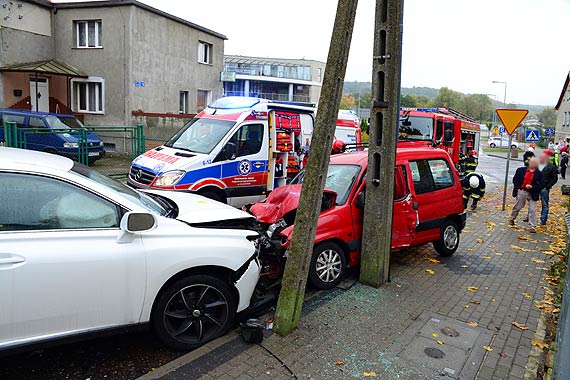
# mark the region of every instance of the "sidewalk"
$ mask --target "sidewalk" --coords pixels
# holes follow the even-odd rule
[[[541,300],[544,294],[542,277],[550,257],[544,254],[553,239],[542,233],[530,235],[521,228],[509,228],[506,224],[506,213],[500,211],[500,195],[485,198],[481,205],[481,210],[469,215],[467,227],[458,251],[452,258],[439,258],[430,245],[392,254],[391,283],[377,290],[357,284],[347,290],[337,289],[319,294],[306,302],[300,328],[285,339],[273,334],[260,345],[245,345],[235,334],[213,350],[204,349],[204,356],[191,352],[188,360],[182,358],[177,365],[152,373],[142,378],[171,380],[184,379],[352,379],[367,378],[390,379],[418,379],[449,378],[494,380],[499,379],[523,379],[531,347],[530,341],[536,334],[540,311],[532,305],[534,300]]]

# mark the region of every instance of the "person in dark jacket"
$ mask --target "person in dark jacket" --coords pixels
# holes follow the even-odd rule
[[[541,224],[546,225],[548,219],[549,209],[549,198],[550,190],[558,181],[558,170],[553,161],[554,157],[553,157],[547,153],[543,153],[539,159],[540,167],[542,167],[542,171],[544,178],[544,182],[545,187],[541,190],[540,195],[541,203],[542,207],[541,214]]]
[[[560,170],[561,178],[564,179],[565,179],[566,173],[567,167],[568,169],[569,160],[568,153],[564,152],[562,152],[562,158],[560,164]]]
[[[471,210],[474,211],[476,210],[478,202],[482,199],[485,193],[485,181],[483,175],[475,172],[469,174],[462,179],[463,195],[464,209],[466,209],[470,198],[473,200],[472,203]]]
[[[538,159],[534,157],[529,160],[528,167],[521,167],[517,169],[513,179],[513,197],[517,198],[510,216],[509,225],[513,226],[515,225],[515,221],[519,213],[525,206],[528,201],[529,228],[530,232],[536,232],[536,226],[537,222],[536,217],[537,201],[539,200],[541,191],[544,187],[544,178],[543,174],[538,168]]]
[[[535,157],[535,151],[533,147],[528,147],[527,151],[523,154],[523,161],[524,165],[528,167],[528,163],[530,159]]]
[[[473,150],[471,150],[468,154],[467,158],[465,160],[465,174],[467,175],[476,171],[478,164],[477,151]]]

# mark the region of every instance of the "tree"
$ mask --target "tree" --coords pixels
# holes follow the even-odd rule
[[[343,95],[341,99],[340,105],[340,109],[349,110],[353,110],[357,108],[356,99],[351,95]]]
[[[556,111],[554,108],[548,107],[542,110],[537,116],[540,122],[541,122],[547,127],[555,127],[556,125],[557,116]]]
[[[486,122],[492,120],[493,112],[494,112],[493,105],[491,99],[487,95],[483,94],[474,94],[470,95],[465,95],[463,98],[463,104],[459,110],[481,122]]]
[[[400,103],[401,107],[417,107],[418,105],[417,97],[415,95],[411,94],[409,94],[401,96]]]
[[[457,109],[459,110],[461,103],[462,99],[462,95],[458,92],[452,90],[446,87],[442,87],[439,91],[439,95],[432,100],[431,105],[435,107],[441,107]]]
[[[370,92],[365,92],[367,93],[362,93],[354,95],[360,97],[360,99],[356,98],[357,106],[358,107],[364,109],[371,109],[372,95]]]

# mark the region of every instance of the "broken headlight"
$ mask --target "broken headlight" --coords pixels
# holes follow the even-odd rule
[[[267,232],[267,236],[270,238],[272,238],[275,232],[276,231],[281,230],[287,227],[287,224],[284,219],[280,219],[280,220],[273,224],[268,227]]]

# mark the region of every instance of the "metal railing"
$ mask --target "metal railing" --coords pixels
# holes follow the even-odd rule
[[[250,92],[248,96],[255,97],[275,101],[280,101],[287,102],[285,101],[304,102],[310,102],[310,98],[308,95],[298,94],[294,94],[292,100],[289,99],[289,94],[277,93],[264,93]],[[225,91],[224,96],[245,96],[242,91]]]

